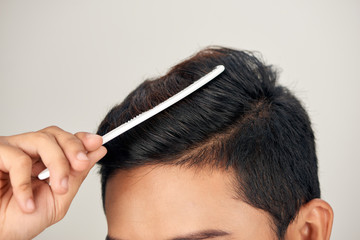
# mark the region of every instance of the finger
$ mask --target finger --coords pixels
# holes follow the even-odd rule
[[[8,172],[10,177],[10,181],[12,188],[13,193],[16,200],[22,211],[26,213],[30,213],[35,210],[35,206],[31,184],[32,159],[26,154],[20,150],[16,148],[9,145],[0,145],[0,170],[4,172]]]
[[[17,146],[27,153],[33,156],[39,156],[44,164],[50,171],[50,181],[52,190],[57,193],[62,194],[66,193],[68,189],[68,182],[70,171],[70,166],[69,162],[54,136],[51,134],[44,131],[39,131],[39,132],[23,134],[21,135],[12,136],[10,140],[14,143],[17,143]]]
[[[55,136],[56,139],[70,163],[73,170],[78,171],[82,171],[88,168],[90,164],[89,159],[86,154],[87,154],[87,151],[84,146],[82,141],[76,136],[57,127],[50,127],[43,130],[44,131],[51,134]]]
[[[72,201],[79,189],[82,183],[88,174],[91,169],[96,163],[99,159],[101,159],[105,155],[107,151],[105,147],[101,146],[100,148],[95,151],[88,153],[88,156],[90,160],[90,166],[86,170],[81,172],[77,172],[73,171],[70,175],[69,182],[69,191],[65,194],[61,195],[57,194],[54,195],[55,199],[55,201],[59,203],[58,206],[59,212],[60,212],[64,213],[69,207]],[[58,217],[62,217],[61,213]]]
[[[86,177],[88,173],[95,164],[102,158],[106,155],[107,151],[107,149],[103,146],[101,146],[101,147],[94,151],[87,154],[90,161],[90,165],[89,166],[85,171],[79,172],[72,172],[70,178],[78,178],[81,180],[78,180],[80,184]]]
[[[101,146],[100,148],[95,151],[89,153],[88,156],[90,160],[91,163],[89,168],[85,171],[82,172],[78,175],[71,177],[71,183],[70,188],[74,188],[69,191],[70,192],[74,192],[76,193],[81,184],[87,176],[91,169],[100,159],[106,155],[107,151],[105,147]]]
[[[79,132],[74,135],[77,137],[81,140],[85,147],[88,152],[91,152],[97,150],[102,144],[103,140],[101,136],[95,134],[83,132]]]
[[[101,159],[106,155],[107,151],[107,149],[103,146],[102,146],[95,151],[88,153],[88,156],[90,160],[91,164],[90,168],[89,169],[89,170]]]

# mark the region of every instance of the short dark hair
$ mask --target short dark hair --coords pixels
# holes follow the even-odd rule
[[[217,65],[224,65],[226,70],[214,80],[185,99],[129,131],[107,144],[108,154],[99,162],[102,181],[102,192],[104,201],[107,180],[119,169],[130,169],[145,165],[159,164],[164,165],[172,164],[193,167],[200,167],[206,165],[217,168],[230,169],[235,173],[236,183],[235,189],[240,199],[257,208],[270,213],[274,228],[280,240],[284,237],[287,227],[296,216],[301,206],[312,199],[321,197],[317,172],[317,161],[314,137],[309,118],[301,104],[288,89],[278,84],[276,70],[270,65],[266,65],[256,53],[219,47],[209,47],[199,52],[190,58],[173,67],[167,74],[156,79],[145,81],[126,97],[122,103],[114,107],[107,115],[99,127],[98,134],[104,134],[137,115],[155,106],[181,90],[213,69]]]

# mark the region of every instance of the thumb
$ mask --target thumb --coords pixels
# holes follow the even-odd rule
[[[84,146],[88,152],[92,152],[98,149],[102,145],[103,141],[102,137],[96,134],[89,133],[83,132],[79,132],[74,135],[81,140]]]

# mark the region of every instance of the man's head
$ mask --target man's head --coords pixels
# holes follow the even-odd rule
[[[123,239],[277,239],[311,236],[297,239],[312,239],[320,230],[325,237],[331,233],[332,211],[329,205],[318,199],[320,195],[314,137],[308,115],[297,99],[285,88],[277,84],[275,71],[249,52],[223,48],[207,48],[172,68],[165,76],[144,82],[127,97],[122,103],[111,110],[101,124],[98,133],[102,135],[139,114],[157,105],[212,70],[217,65],[225,65],[225,71],[210,83],[180,102],[120,136],[107,144],[108,154],[100,161],[104,204],[109,226],[109,235]]]

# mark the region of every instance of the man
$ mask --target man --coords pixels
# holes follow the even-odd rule
[[[164,76],[151,81],[146,81],[131,93],[122,103],[111,110],[100,125],[98,134],[102,135],[135,116],[155,106],[184,88],[220,64],[225,66],[225,71],[210,83],[180,102],[106,144],[107,154],[99,163],[101,168],[103,202],[108,224],[108,239],[140,240],[165,239],[185,240],[206,239],[330,239],[333,212],[330,206],[320,198],[314,137],[308,116],[298,100],[285,88],[277,84],[276,75],[271,66],[267,66],[249,52],[213,47],[204,50],[174,67]],[[74,136],[55,127],[51,127],[36,133],[1,138],[0,152],[3,187],[6,191],[1,200],[1,212],[5,212],[6,217],[0,217],[3,223],[0,229],[0,236],[9,236],[13,239],[26,239],[34,236],[63,217],[87,172],[92,165],[106,153],[98,136],[79,133]],[[34,176],[45,167],[49,167],[51,186],[37,180],[32,180],[30,189],[29,171],[31,167]],[[19,229],[14,223],[20,220],[33,219],[31,228]]]

